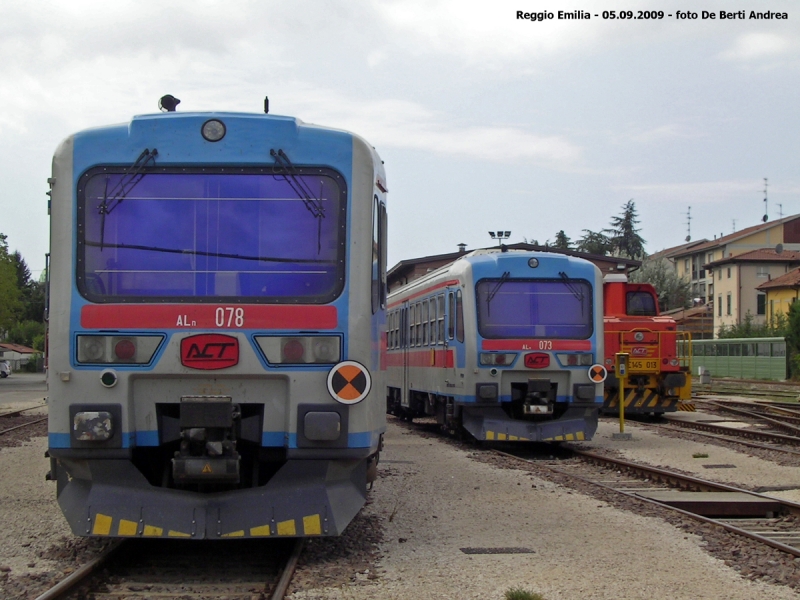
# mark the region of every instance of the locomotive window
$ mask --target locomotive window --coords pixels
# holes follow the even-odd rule
[[[133,178],[122,169],[97,167],[82,175],[78,189],[78,286],[83,296],[95,302],[216,301],[220,300],[274,303],[327,303],[339,296],[345,284],[345,219],[347,192],[345,179],[332,169],[298,168],[291,179],[264,168],[147,169],[139,179]]]
[[[646,292],[627,292],[626,297],[626,314],[634,316],[657,316],[656,304],[652,295]]]
[[[478,309],[478,326],[480,334],[486,338],[527,338],[588,339],[594,331],[593,321],[592,288],[588,281],[576,279],[542,280],[496,278],[480,280],[476,286],[476,298]]]
[[[421,303],[416,303],[416,316],[415,320],[416,334],[416,346],[421,346],[423,342],[422,317],[422,307]]]
[[[412,347],[416,345],[416,339],[415,316],[415,305],[410,305],[408,311],[409,309],[409,317],[408,321],[409,325],[409,339],[408,346]]]

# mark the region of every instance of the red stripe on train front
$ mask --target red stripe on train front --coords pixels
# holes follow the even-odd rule
[[[212,304],[193,305],[175,304],[155,305],[149,304],[131,305],[108,304],[104,305],[84,305],[81,311],[81,327],[91,329],[171,329],[175,328],[198,329],[294,329],[317,330],[335,329],[338,324],[338,314],[335,306],[236,305]]]
[[[552,340],[530,339],[483,339],[481,346],[482,349],[492,351],[532,350],[553,351],[557,350],[566,351],[571,351],[592,350],[592,345],[590,340]]]

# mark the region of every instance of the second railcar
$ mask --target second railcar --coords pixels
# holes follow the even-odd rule
[[[389,294],[386,359],[388,367],[387,412],[404,418],[433,417],[448,431],[465,431],[478,440],[562,441],[591,439],[597,427],[598,411],[602,404],[605,369],[599,364],[603,357],[602,284],[600,269],[586,260],[557,254],[499,249],[475,251]]]

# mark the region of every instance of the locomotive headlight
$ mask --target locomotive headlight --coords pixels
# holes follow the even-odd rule
[[[339,361],[341,356],[341,339],[337,336],[294,336],[290,337],[270,336],[255,336],[255,340],[268,362],[273,365],[286,364],[333,364]]]
[[[327,337],[314,338],[312,343],[313,355],[315,359],[315,362],[324,362],[331,363],[339,361],[339,349],[338,338]]]
[[[569,354],[563,353],[556,354],[559,363],[563,366],[590,366],[594,364],[592,353],[573,353]]]
[[[511,365],[514,361],[516,357],[516,353],[480,353],[479,358],[480,365],[491,366],[504,366]]]
[[[87,363],[99,363],[106,362],[106,342],[107,338],[104,336],[78,336],[78,362]]]
[[[539,260],[536,258],[530,258],[528,262],[528,266],[532,268],[537,268],[539,265]]]
[[[201,131],[203,138],[210,142],[216,142],[222,139],[226,134],[226,128],[223,122],[216,119],[211,119],[202,124]]]
[[[91,335],[78,335],[77,340],[77,362],[84,364],[146,364],[150,362],[164,339],[163,335],[135,336],[113,336]]]
[[[641,342],[644,340],[644,336],[645,337],[643,332],[635,332],[634,337],[634,338],[637,342]]]

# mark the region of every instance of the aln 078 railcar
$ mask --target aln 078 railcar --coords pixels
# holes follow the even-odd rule
[[[135,117],[130,123],[80,132],[66,139],[55,152],[51,182],[51,246],[49,326],[49,478],[57,480],[58,502],[75,535],[210,538],[339,535],[363,505],[385,431],[384,374],[380,368],[380,343],[385,331],[386,182],[382,162],[371,146],[352,133],[308,125],[292,118],[262,114],[168,113]]]
[[[562,441],[591,439],[597,427],[598,411],[602,404],[604,368],[599,363],[603,361],[602,288],[600,270],[588,261],[559,254],[508,250],[477,250],[390,293],[387,320],[387,412],[409,419],[432,415],[447,431],[465,431],[478,440]]]

